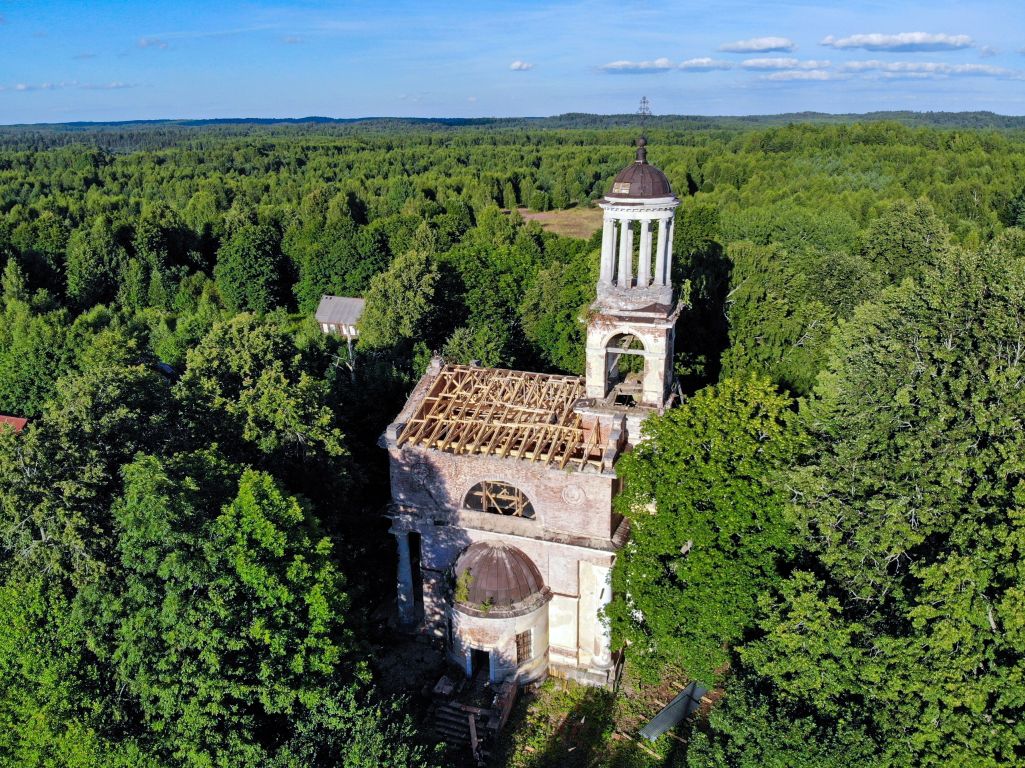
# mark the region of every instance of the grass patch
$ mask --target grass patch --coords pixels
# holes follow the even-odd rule
[[[490,764],[512,768],[657,768],[685,765],[685,727],[682,734],[666,734],[651,744],[635,734],[660,708],[668,690],[664,684],[658,687],[644,686],[628,672],[618,695],[563,680],[549,679],[537,691],[522,693]]]
[[[562,210],[539,212],[532,212],[525,208],[517,209],[525,221],[536,221],[546,230],[562,236],[580,239],[588,239],[602,227],[603,215],[602,209],[582,206]]]

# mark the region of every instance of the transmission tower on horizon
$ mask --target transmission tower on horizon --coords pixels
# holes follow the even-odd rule
[[[642,96],[636,113],[639,117],[641,135],[644,135],[648,118],[651,116],[650,102],[646,96]]]

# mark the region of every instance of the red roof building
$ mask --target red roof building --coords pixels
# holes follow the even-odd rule
[[[28,422],[27,418],[13,416],[0,414],[0,425],[7,425],[16,433],[21,433],[24,429]]]

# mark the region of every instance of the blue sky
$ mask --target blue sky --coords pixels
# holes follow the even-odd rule
[[[656,114],[757,114],[795,111],[858,112],[883,109],[990,110],[1004,114],[1025,114],[1025,17],[1020,0],[901,2],[742,2],[735,0],[692,2],[549,2],[490,0],[474,2],[236,2],[232,0],[129,2],[122,0],[0,0],[0,123],[167,118],[336,116],[505,116],[634,111],[641,95],[647,95]]]

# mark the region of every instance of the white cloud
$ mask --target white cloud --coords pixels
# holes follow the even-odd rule
[[[652,61],[640,61],[618,60],[604,65],[600,68],[606,72],[612,74],[640,74],[664,72],[668,71],[674,68],[672,63],[667,57],[661,57]]]
[[[478,100],[476,96],[468,96],[466,100],[470,103],[474,103]]]
[[[810,70],[785,70],[763,75],[761,79],[769,81],[823,81],[836,79],[836,74],[820,69],[812,69]]]
[[[973,43],[972,38],[966,35],[935,34],[922,32],[905,32],[896,34],[873,33],[869,34],[857,34],[839,38],[829,35],[821,41],[822,45],[840,49],[860,48],[867,50],[906,52],[952,50],[970,47]]]
[[[143,49],[148,48],[166,49],[168,47],[168,43],[162,39],[149,37],[140,37],[137,43],[138,47]]]
[[[785,52],[793,51],[796,47],[795,42],[788,38],[767,36],[754,38],[727,43],[719,46],[718,50],[723,52],[744,53]]]
[[[988,45],[984,45],[979,48],[979,53],[980,57],[987,58],[993,57],[999,53],[998,49]]]
[[[289,45],[296,45],[301,44],[305,41],[301,36],[297,35],[287,35],[282,38],[282,42]]]
[[[1025,72],[992,65],[971,63],[963,64],[952,64],[940,62],[890,62],[874,60],[848,62],[841,66],[844,71],[864,74],[865,78],[880,77],[888,79],[907,78],[915,79],[936,78],[945,78],[953,76],[971,76],[994,77],[1016,80],[1025,80]]]
[[[771,70],[821,70],[831,66],[831,61],[807,60],[802,61],[791,57],[768,57],[764,58],[756,58],[744,60],[740,65],[746,69]]]
[[[530,63],[520,60],[514,60],[510,65],[510,69],[514,71],[528,71],[534,69],[534,64]]]
[[[72,80],[68,81],[33,83],[18,83],[11,85],[0,85],[0,92],[10,91],[17,92],[52,91],[73,88],[85,90],[112,90],[136,87],[132,84],[116,81],[101,84],[83,83]]]
[[[119,81],[114,81],[109,83],[99,84],[84,84],[80,86],[82,89],[91,90],[117,90],[136,87],[134,84],[126,83]]]
[[[687,59],[679,64],[679,69],[699,71],[724,70],[730,69],[734,66],[730,61],[715,60],[709,57]]]

